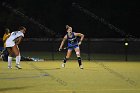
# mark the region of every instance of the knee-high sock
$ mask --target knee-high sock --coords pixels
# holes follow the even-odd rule
[[[20,63],[21,56],[16,56],[16,64],[19,65]]]
[[[12,66],[12,57],[8,56],[8,66]]]
[[[80,67],[81,64],[82,66],[81,57],[78,57],[78,61]]]
[[[63,60],[64,63],[66,63],[68,59],[68,58],[65,57]]]

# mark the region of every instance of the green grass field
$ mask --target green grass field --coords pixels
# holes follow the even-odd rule
[[[73,60],[67,63],[65,68],[61,68],[61,59],[60,61],[56,61],[36,62],[21,62],[21,65],[24,69],[18,70],[14,67],[15,65],[14,61],[13,63],[13,69],[8,69],[7,66],[7,62],[4,62],[0,61],[0,93],[140,93],[140,62],[114,62],[94,61],[83,61],[84,69],[79,69],[77,61]]]

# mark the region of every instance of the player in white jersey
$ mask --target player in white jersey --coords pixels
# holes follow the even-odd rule
[[[15,56],[16,56],[16,66],[15,67],[19,69],[21,69],[20,64],[21,55],[20,57],[20,51],[18,47],[18,45],[19,45],[21,41],[24,36],[25,31],[26,33],[26,28],[22,26],[19,28],[19,31],[15,31],[11,33],[10,37],[6,40],[6,47],[9,53],[8,60],[8,68],[11,69],[12,69],[12,57]]]

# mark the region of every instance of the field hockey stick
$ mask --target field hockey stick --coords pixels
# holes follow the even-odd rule
[[[65,47],[59,50],[60,51],[65,50],[69,48],[70,47]]]

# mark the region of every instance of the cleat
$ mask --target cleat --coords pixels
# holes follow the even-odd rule
[[[63,69],[65,67],[65,63],[63,63],[62,66]]]
[[[8,66],[8,69],[12,69],[12,67],[10,66]]]
[[[19,66],[21,65],[19,65],[14,66],[18,69],[23,69]]]
[[[82,65],[78,66],[81,68],[79,69],[84,69]]]

